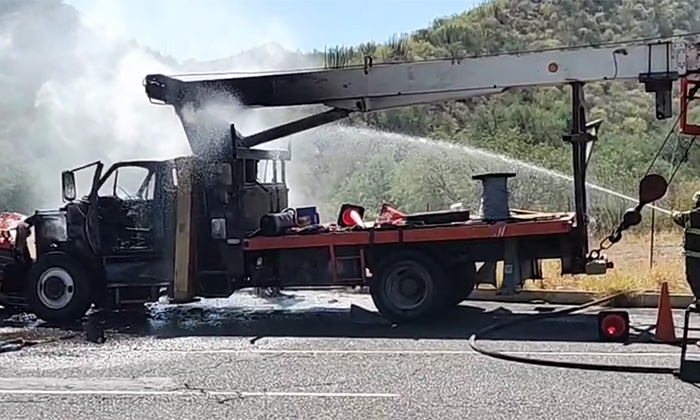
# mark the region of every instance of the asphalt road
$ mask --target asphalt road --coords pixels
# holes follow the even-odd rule
[[[347,309],[353,304],[373,310],[368,296],[294,292],[294,297],[267,301],[241,293],[231,299],[202,302],[180,307],[157,305],[145,316],[132,316],[124,320],[106,319],[107,340],[103,345],[87,342],[80,330],[71,338],[0,354],[0,419],[239,419],[432,419],[683,419],[696,417],[700,389],[670,376],[584,371],[530,365],[493,359],[471,351],[467,341],[472,332],[491,324],[540,310],[536,305],[482,304],[458,308],[447,318],[429,326],[390,326],[371,313]],[[646,331],[654,322],[654,310],[634,310],[632,320],[639,333],[628,345],[595,343],[595,316],[579,315],[567,319],[543,321],[493,333],[483,345],[523,356],[594,363],[677,367],[678,348],[649,343]],[[0,321],[0,337],[53,338],[70,336],[69,331],[47,327],[20,315]]]

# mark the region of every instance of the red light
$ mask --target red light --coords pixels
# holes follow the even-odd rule
[[[624,328],[625,324],[625,320],[620,316],[615,314],[612,314],[605,317],[602,322],[604,331],[610,336],[615,336],[619,334]]]
[[[600,338],[604,340],[625,341],[627,340],[629,333],[629,318],[627,313],[622,311],[610,311],[599,313],[599,319],[598,324],[599,326]]]

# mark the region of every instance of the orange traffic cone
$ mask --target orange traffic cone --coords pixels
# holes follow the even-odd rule
[[[364,223],[362,219],[364,212],[364,208],[360,206],[356,206],[351,204],[342,204],[339,218],[337,224],[342,227],[352,227],[354,226],[365,227]]]
[[[351,226],[357,225],[362,227],[364,224],[361,217],[357,211],[353,209],[347,209],[343,214],[343,221],[346,225]]]
[[[676,335],[671,306],[669,291],[667,282],[662,282],[661,291],[659,296],[656,325],[655,336],[657,341],[665,343],[674,343],[678,341]]]

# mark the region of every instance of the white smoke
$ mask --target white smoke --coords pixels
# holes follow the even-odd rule
[[[60,204],[60,171],[96,160],[102,160],[108,165],[120,160],[143,159],[166,159],[191,152],[179,119],[171,107],[154,105],[148,101],[142,83],[146,74],[159,73],[170,74],[191,71],[220,71],[243,72],[272,71],[315,66],[319,64],[297,54],[291,54],[275,44],[266,44],[265,48],[226,59],[206,63],[189,61],[184,63],[158,56],[135,43],[119,22],[124,16],[117,2],[108,3],[111,9],[102,9],[102,16],[80,15],[71,6],[49,0],[40,2],[3,2],[0,9],[0,85],[4,91],[0,103],[4,115],[0,115],[0,145],[6,149],[10,146],[21,161],[22,173],[30,183],[21,202],[34,208],[54,208]],[[226,115],[245,136],[293,119],[300,112],[282,109],[266,110],[245,110],[230,105]],[[83,193],[90,179],[78,177],[79,193]],[[9,169],[0,170],[1,183],[12,177]],[[2,197],[0,203],[18,203],[16,197],[12,200]],[[111,19],[109,29],[104,26],[106,15]],[[267,147],[285,145],[285,139]],[[242,28],[240,37],[251,36]]]

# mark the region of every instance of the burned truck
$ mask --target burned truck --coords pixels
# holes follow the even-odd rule
[[[541,276],[541,259],[561,259],[562,274],[603,274],[611,265],[598,249],[589,250],[586,190],[586,172],[600,122],[587,123],[583,88],[587,82],[636,80],[655,94],[657,119],[672,117],[672,85],[680,79],[685,102],[691,76],[700,73],[700,55],[697,46],[671,41],[646,44],[553,50],[520,54],[375,65],[370,56],[359,66],[246,76],[189,80],[157,74],[147,76],[144,85],[149,100],[172,106],[182,125],[194,155],[171,160],[116,163],[105,171],[101,162],[61,173],[64,206],[54,211],[39,211],[16,224],[13,236],[0,249],[0,293],[5,303],[27,307],[46,320],[79,319],[91,305],[107,307],[155,300],[162,292],[181,303],[196,297],[224,297],[245,287],[334,286],[369,286],[372,299],[382,315],[396,321],[412,321],[435,315],[467,298],[478,282],[495,283],[497,262],[503,262],[502,293],[515,293],[524,280]],[[264,143],[342,119],[352,114],[501,93],[515,87],[570,85],[573,123],[562,139],[572,146],[574,213],[499,211],[497,216],[475,215],[470,209],[406,214],[387,205],[377,221],[365,221],[365,209],[350,202],[340,208],[337,220],[322,222],[313,207],[289,208],[285,171],[290,151],[257,149]],[[231,121],[213,120],[203,126],[190,118],[187,109],[201,109],[212,91],[230,93],[242,107],[327,106],[328,110],[248,136],[241,135]],[[640,208],[664,196],[668,185],[663,177],[649,173],[640,184],[639,206],[629,210],[609,241],[618,242],[622,231],[641,222]],[[93,170],[89,194],[77,198],[75,172]],[[271,161],[274,177],[262,179],[259,168],[262,161]],[[682,113],[681,132],[699,134],[700,127],[688,125]],[[27,237],[33,232],[35,251],[29,253]],[[133,187],[120,185],[126,176]],[[520,69],[516,74],[502,69]]]
[[[233,176],[243,181],[236,197],[247,210],[244,217],[232,219],[229,231],[257,229],[260,216],[280,211],[287,206],[287,189],[285,181],[285,163],[290,157],[290,151],[242,151],[234,165],[207,164],[194,157],[185,157],[171,160],[118,162],[105,170],[102,161],[62,172],[62,192],[65,205],[57,210],[36,212],[28,218],[7,214],[6,239],[0,246],[0,304],[30,310],[42,319],[58,321],[80,319],[92,305],[107,308],[119,308],[135,303],[154,301],[163,295],[171,294],[176,270],[175,255],[178,228],[183,229],[180,235],[207,235],[204,229],[189,229],[201,222],[206,227],[210,221],[192,220],[177,226],[176,214],[186,212],[195,195],[201,200],[231,185]],[[205,296],[229,296],[234,290],[229,278],[231,272],[242,272],[242,258],[227,258],[236,254],[225,250],[225,260],[214,256],[223,248],[238,249],[242,255],[242,243],[232,244],[225,241],[213,242],[202,241],[197,249],[191,248],[197,255],[198,268],[206,279],[197,291]],[[92,184],[87,195],[76,198],[76,172],[92,170]],[[207,213],[224,221],[226,209],[217,205],[218,199],[209,199]],[[265,161],[277,169],[266,179],[261,179],[259,169]],[[178,182],[188,184],[186,191]],[[196,171],[196,183],[191,182]]]

